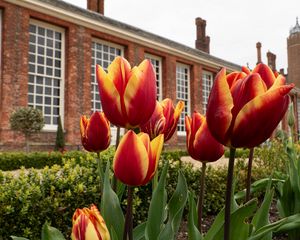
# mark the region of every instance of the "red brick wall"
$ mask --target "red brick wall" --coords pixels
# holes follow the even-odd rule
[[[65,137],[68,148],[76,148],[81,145],[80,140],[79,121],[81,114],[90,114],[91,102],[91,86],[90,82],[91,68],[91,50],[92,38],[97,38],[124,46],[125,52],[125,56],[132,65],[138,65],[144,58],[145,52],[162,57],[162,76],[163,98],[170,97],[176,104],[176,63],[180,62],[190,65],[191,75],[191,110],[202,111],[202,92],[201,87],[202,83],[201,72],[206,66],[157,50],[113,36],[77,25],[63,20],[10,4],[1,1],[0,6],[3,10],[3,16],[2,73],[0,93],[1,100],[0,117],[0,150],[9,150],[18,149],[22,150],[24,146],[24,139],[19,133],[15,133],[10,130],[9,123],[9,117],[11,113],[17,106],[27,106],[28,56],[28,47],[29,35],[28,31],[30,18],[32,18],[65,28],[65,68],[64,121]],[[52,150],[55,142],[56,132],[42,132],[31,137],[32,149]],[[167,146],[180,147],[185,147],[185,138],[174,134],[173,138],[169,140]],[[211,71],[216,72],[216,69],[210,69]]]

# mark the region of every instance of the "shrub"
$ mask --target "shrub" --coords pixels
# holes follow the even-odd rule
[[[43,128],[44,124],[44,119],[42,113],[39,109],[35,109],[31,107],[21,107],[16,110],[11,114],[10,119],[10,123],[11,129],[15,131],[19,131],[23,133],[25,137],[26,145],[26,150],[28,153],[29,149],[29,137],[34,133],[38,132]]]
[[[59,115],[58,122],[58,123],[56,135],[55,147],[55,151],[59,151],[63,152],[65,147],[64,133],[63,130],[62,125],[61,118]]]

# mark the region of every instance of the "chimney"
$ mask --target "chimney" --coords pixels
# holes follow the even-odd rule
[[[268,66],[274,71],[276,71],[276,55],[269,51],[267,52],[267,56]]]
[[[104,0],[87,0],[87,9],[89,9],[90,10],[101,14],[104,15]]]
[[[262,46],[260,42],[258,42],[256,43],[257,53],[257,64],[258,64],[262,62],[261,59],[261,46]]]
[[[195,19],[196,27],[196,31],[197,37],[195,42],[195,46],[197,50],[198,49],[208,53],[210,52],[210,37],[208,36],[206,36],[206,21],[203,19],[198,17],[198,18]]]

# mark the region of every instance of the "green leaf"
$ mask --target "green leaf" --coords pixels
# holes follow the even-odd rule
[[[194,193],[190,192],[189,191],[188,198],[189,207],[188,218],[188,239],[191,240],[201,240],[203,239],[197,227],[198,223],[197,207],[196,206]]]
[[[11,236],[10,237],[14,240],[29,240],[29,239],[21,237]]]
[[[44,240],[65,240],[65,239],[62,233],[57,229],[53,227],[51,227],[47,222],[45,223],[44,224],[42,228],[42,235],[41,239]]]
[[[167,162],[164,167],[157,186],[152,195],[152,199],[150,203],[148,214],[148,218],[145,231],[145,238],[146,240],[150,240],[157,239],[161,230],[162,225],[164,220],[165,210],[167,198],[167,193],[165,188],[166,182],[166,178],[168,167],[168,162]]]
[[[251,184],[251,188],[250,189],[251,193],[254,193],[261,190],[266,189],[267,186],[269,181],[269,178],[265,178],[256,181]],[[240,191],[234,195],[234,196],[236,200],[243,198],[245,198],[246,193],[246,189],[245,189],[241,191]],[[281,179],[277,179],[273,178],[272,181],[272,183],[284,182],[285,181]]]
[[[145,239],[145,232],[146,226],[146,222],[144,222],[133,229],[133,239],[136,240],[141,240]]]
[[[271,224],[265,226],[257,230],[248,240],[261,240],[265,236],[271,232],[284,232],[297,229],[300,227],[300,214],[296,214],[282,219]]]
[[[272,179],[270,178],[269,177],[269,181],[264,199],[260,207],[255,214],[252,220],[252,223],[254,227],[254,231],[264,226],[269,224],[269,211],[273,197],[274,193],[274,189],[271,190],[270,188],[271,188]],[[263,240],[272,240],[272,233],[270,233],[263,238]]]
[[[103,195],[101,201],[101,213],[104,219],[112,237],[116,234],[117,238],[112,238],[112,240],[121,240],[123,236],[124,224],[124,217],[120,204],[119,199],[115,192],[112,189],[110,183],[109,177],[110,169],[110,164],[108,160],[105,173],[104,182]]]
[[[246,219],[252,215],[256,207],[257,203],[255,200],[251,200],[244,205],[239,207],[238,209],[231,213],[231,221],[230,236],[231,236],[230,240],[236,240],[247,239],[250,229],[250,225],[246,223],[245,219]],[[223,240],[224,230],[224,208],[218,215],[215,220],[214,223],[206,235],[205,234],[204,240]]]
[[[167,206],[168,212],[168,221],[166,226],[162,231],[160,234],[159,239],[164,239],[168,238],[171,239],[175,237],[174,235],[177,233],[180,226],[181,221],[184,208],[186,204],[188,196],[188,189],[186,181],[181,171],[179,171],[177,185],[175,191],[172,196]]]

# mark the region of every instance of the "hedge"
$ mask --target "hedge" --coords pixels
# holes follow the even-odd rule
[[[10,173],[0,171],[0,240],[9,239],[9,235],[23,236],[32,240],[40,239],[40,231],[43,224],[46,221],[63,232],[68,240],[70,236],[72,216],[76,208],[88,207],[91,203],[99,204],[101,197],[99,193],[99,179],[96,169],[97,165],[95,155],[82,153],[78,152],[74,152],[72,158],[65,154],[60,165],[55,165],[38,170],[34,169],[22,169],[17,172],[18,176],[14,176]],[[205,214],[215,214],[223,207],[225,191],[227,168],[214,168],[208,167],[207,171],[206,186],[206,193],[204,205]],[[186,155],[186,152],[168,152],[162,154],[160,164],[160,171],[163,162],[168,160],[170,164],[167,189],[169,197],[175,188],[179,169],[184,173],[190,190],[198,194],[199,188],[200,170],[195,168],[190,164],[182,164],[179,160],[181,156]],[[277,145],[270,149],[266,148],[258,149],[256,155],[273,157],[273,159],[255,159],[257,167],[253,168],[253,181],[269,176],[269,174],[274,172],[274,166],[278,167],[277,171],[284,175],[284,162],[280,156],[284,157],[281,147]],[[134,213],[135,224],[143,221],[146,217],[152,190],[151,189],[151,183],[143,187],[135,188]],[[236,169],[237,183],[236,190],[243,190],[246,174],[246,159],[241,159],[236,165]],[[102,154],[102,159],[106,161],[113,158],[113,149]],[[125,201],[123,198],[122,203],[125,208]]]

